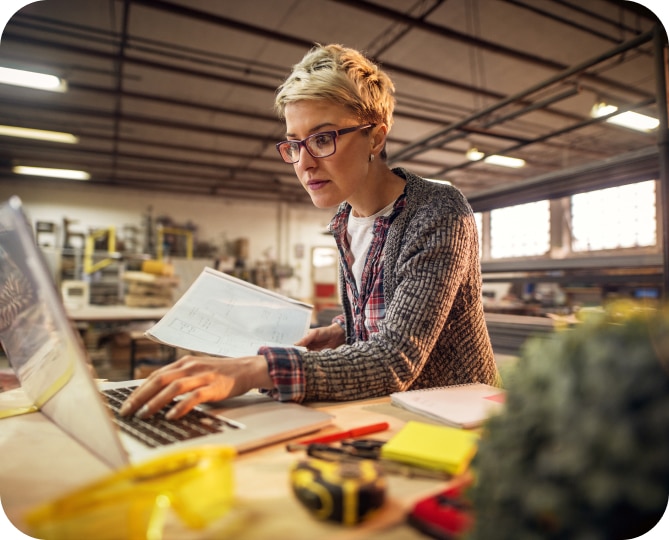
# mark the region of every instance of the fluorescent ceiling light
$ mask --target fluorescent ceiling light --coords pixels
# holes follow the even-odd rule
[[[35,129],[12,126],[0,125],[0,135],[23,138],[42,140],[72,144],[78,143],[79,139],[74,135],[69,133]]]
[[[485,163],[512,168],[519,168],[524,166],[526,162],[522,159],[499,155],[494,155],[496,154],[486,156],[485,153],[479,151],[475,148],[470,148],[466,153],[466,157],[471,161],[478,161],[483,160]]]
[[[90,175],[88,172],[77,170],[59,169],[27,166],[13,166],[13,172],[17,174],[58,178],[78,180],[86,180],[90,179]]]
[[[659,120],[655,118],[632,111],[627,111],[622,113],[614,115],[606,119],[607,122],[640,131],[647,132],[651,131],[659,126]],[[591,115],[596,118],[611,114],[618,110],[618,107],[601,102],[592,107]]]
[[[487,163],[506,167],[513,168],[520,168],[525,165],[525,161],[522,159],[499,155],[492,155],[485,157],[483,161]]]
[[[0,83],[51,91],[58,92],[65,92],[67,89],[67,83],[65,80],[53,75],[16,69],[0,67]]]

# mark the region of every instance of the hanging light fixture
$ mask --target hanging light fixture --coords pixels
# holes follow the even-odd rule
[[[471,161],[479,161],[485,157],[485,153],[481,152],[476,148],[472,147],[473,148],[468,149],[466,153],[466,157]]]
[[[524,167],[526,163],[523,159],[500,155],[491,155],[484,158],[483,161],[487,163],[510,168],[520,168]]]
[[[649,132],[655,129],[659,126],[659,120],[655,118],[639,113],[632,111],[626,111],[622,113],[611,115],[617,111],[618,107],[600,101],[595,104],[591,111],[591,117],[598,118],[605,116],[612,115],[605,120],[613,124],[644,132]]]
[[[0,67],[0,83],[31,88],[56,92],[67,92],[67,81],[54,75],[24,70],[4,67]]]
[[[476,148],[470,148],[466,153],[466,157],[471,161],[480,161],[482,160],[486,163],[501,166],[512,168],[522,168],[527,163],[523,159],[500,155],[495,154],[487,155]]]
[[[82,180],[90,180],[90,175],[87,171],[64,169],[51,168],[28,166],[20,166],[18,165],[13,167],[12,171],[16,174],[57,178],[63,179]]]
[[[14,126],[0,125],[0,136],[6,136],[32,139],[71,144],[75,144],[79,142],[79,138],[70,133],[20,127]]]

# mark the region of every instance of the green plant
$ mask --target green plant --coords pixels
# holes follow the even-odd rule
[[[540,540],[555,539],[578,540],[613,540],[634,538],[650,530],[663,515],[669,495],[669,312],[665,310],[621,308],[618,304],[570,329],[559,331],[547,338],[528,340],[516,368],[506,376],[507,395],[506,410],[486,423],[478,453],[473,463],[476,480],[469,493],[475,512],[476,522],[468,537],[472,540]]]

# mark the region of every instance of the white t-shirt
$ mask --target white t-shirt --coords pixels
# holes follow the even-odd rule
[[[373,228],[375,219],[380,216],[389,216],[394,208],[395,200],[372,216],[366,217],[358,217],[354,216],[351,210],[348,221],[347,232],[351,250],[354,260],[352,267],[352,271],[358,290],[360,290],[361,278],[366,259],[367,254],[373,238]]]

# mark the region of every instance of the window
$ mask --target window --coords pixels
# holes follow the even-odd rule
[[[579,194],[571,196],[572,248],[574,252],[636,247],[653,246],[657,243],[656,198],[654,180]]]
[[[545,255],[550,249],[550,215],[549,200],[535,202],[492,210],[490,214],[491,242],[491,258],[499,258]]]

